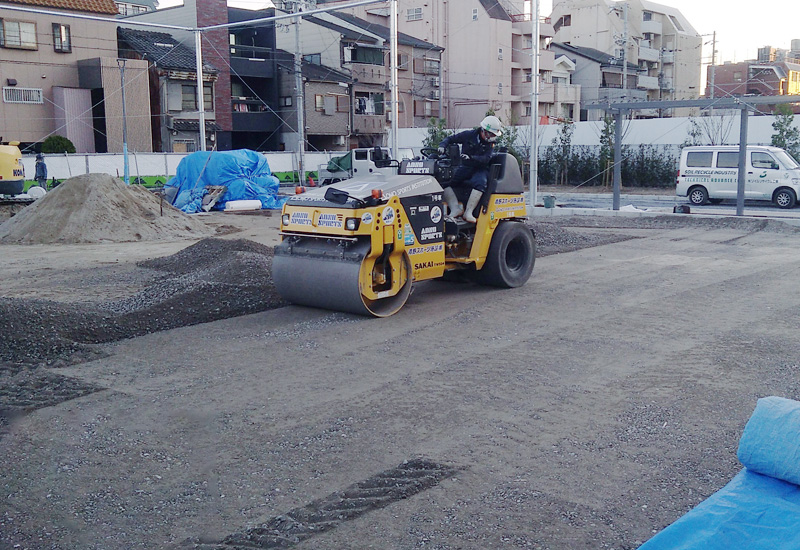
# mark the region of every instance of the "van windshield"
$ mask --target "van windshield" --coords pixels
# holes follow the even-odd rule
[[[775,155],[781,163],[783,165],[788,169],[795,169],[800,168],[800,164],[797,163],[789,154],[782,150],[774,153]]]

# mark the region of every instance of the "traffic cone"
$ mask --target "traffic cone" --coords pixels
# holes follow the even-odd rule
[[[309,187],[316,187],[316,184],[312,176],[310,174],[308,177],[308,183]]]

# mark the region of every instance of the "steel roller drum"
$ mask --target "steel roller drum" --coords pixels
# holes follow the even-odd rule
[[[362,296],[359,284],[359,273],[370,248],[369,242],[355,243],[345,248],[336,242],[317,239],[305,239],[290,245],[285,241],[276,247],[272,267],[272,277],[280,296],[295,304],[353,313],[366,316],[385,317],[397,312],[405,303],[411,291],[410,265],[407,271],[409,278],[397,295],[379,300],[368,300]]]

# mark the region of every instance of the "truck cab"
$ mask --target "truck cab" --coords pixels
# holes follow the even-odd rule
[[[333,157],[327,164],[319,166],[318,175],[318,182],[322,186],[346,180],[358,175],[367,175],[375,173],[382,173],[386,175],[396,175],[400,161],[414,157],[413,151],[409,148],[398,148],[398,158],[396,163],[390,158],[391,152],[388,147],[372,147],[370,148],[356,148],[339,157]]]

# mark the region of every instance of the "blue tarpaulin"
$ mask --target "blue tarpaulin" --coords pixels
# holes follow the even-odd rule
[[[177,188],[172,205],[188,214],[202,211],[202,200],[207,191],[205,186],[224,186],[228,189],[217,202],[213,209],[223,210],[227,201],[258,199],[264,209],[280,209],[287,198],[278,196],[279,180],[272,175],[266,157],[258,152],[246,149],[232,151],[212,152],[199,151],[186,156],[178,165],[175,176],[166,183],[165,188],[173,187]]]
[[[800,548],[800,434],[800,402],[773,396],[760,399],[741,437],[738,452],[739,459],[745,468],[724,487],[641,546],[639,550],[725,550],[736,549],[759,550],[795,550]]]

